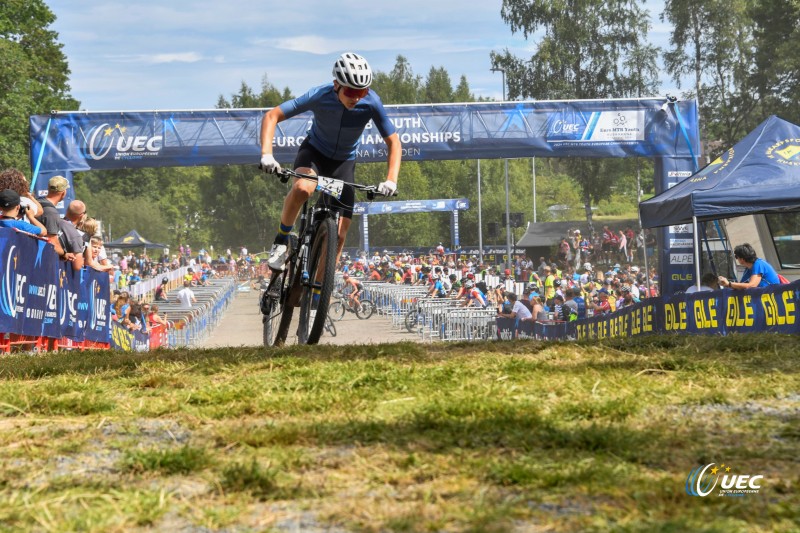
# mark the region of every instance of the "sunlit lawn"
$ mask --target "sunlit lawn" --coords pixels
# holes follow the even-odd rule
[[[797,337],[761,335],[719,337],[660,337],[595,344],[516,342],[466,344],[294,347],[269,352],[257,349],[183,350],[138,354],[99,352],[5,357],[0,364],[0,530],[101,531],[161,530],[314,531],[797,531],[800,515],[797,492],[800,481],[800,344]],[[689,497],[684,488],[690,470],[710,462],[729,465],[735,474],[764,475],[760,493],[739,497]]]

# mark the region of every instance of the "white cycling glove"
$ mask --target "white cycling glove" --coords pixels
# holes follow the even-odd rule
[[[385,196],[392,196],[396,192],[397,186],[396,182],[387,180],[378,185],[377,192]]]
[[[275,159],[272,154],[263,154],[261,160],[261,166],[264,172],[271,173],[276,173],[281,171],[281,167],[279,163]]]

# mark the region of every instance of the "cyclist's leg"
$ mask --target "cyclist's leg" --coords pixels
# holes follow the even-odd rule
[[[268,261],[270,268],[281,269],[286,256],[286,243],[303,203],[313,194],[317,182],[300,179],[293,179],[292,188],[285,197],[280,219],[280,226],[274,240]],[[320,155],[310,144],[304,141],[297,154],[294,164],[295,171],[306,174],[316,174],[316,166],[315,161]]]

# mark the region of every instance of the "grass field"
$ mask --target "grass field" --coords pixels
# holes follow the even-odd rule
[[[521,531],[798,531],[800,522],[800,344],[797,337],[770,335],[724,337],[657,337],[611,341],[601,344],[518,342],[460,344],[293,347],[267,352],[257,349],[178,350],[147,353],[90,352],[6,357],[0,361],[0,525],[2,531]],[[736,474],[763,475],[760,492],[742,497],[689,497],[684,488],[690,470],[709,463],[724,464]]]

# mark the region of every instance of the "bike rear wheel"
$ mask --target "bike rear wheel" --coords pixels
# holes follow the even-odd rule
[[[356,310],[356,314],[359,319],[367,319],[371,317],[375,310],[374,304],[369,300],[361,301],[359,306]]]
[[[298,342],[302,344],[314,344],[318,342],[324,328],[331,294],[333,289],[338,235],[335,218],[330,215],[318,222],[313,240],[311,243],[307,262],[308,268],[308,284],[302,288],[298,334]],[[315,303],[313,297],[313,287],[316,279],[318,280],[320,293],[319,298]]]
[[[419,310],[416,308],[411,308],[407,313],[405,319],[405,326],[407,330],[411,333],[416,333],[417,326],[419,322]]]
[[[261,307],[263,327],[263,341],[265,346],[282,346],[286,341],[294,310],[292,305],[287,302],[292,285],[297,281],[293,264],[289,262],[287,270],[281,272],[273,271],[271,276],[280,276],[275,280],[278,290],[278,295],[270,296],[270,289],[264,292],[261,303]],[[289,248],[294,251],[297,247],[297,236],[290,235]],[[275,293],[275,286],[271,291]]]

